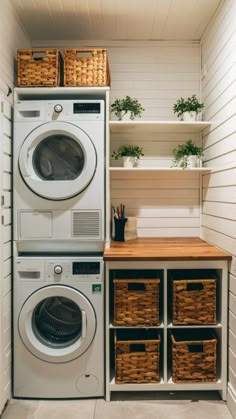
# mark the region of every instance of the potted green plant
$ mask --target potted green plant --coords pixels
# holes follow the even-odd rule
[[[140,147],[135,145],[123,145],[119,147],[117,151],[113,151],[112,156],[115,160],[121,159],[122,158],[124,168],[125,167],[133,167],[137,162],[140,158],[142,156],[144,156],[143,152],[143,148]]]
[[[203,155],[203,149],[192,142],[192,139],[188,139],[186,143],[178,145],[173,151],[174,156],[173,165],[175,167],[201,167],[201,159]]]
[[[114,113],[118,120],[126,119],[130,119],[132,120],[136,117],[141,117],[142,112],[145,110],[142,106],[140,102],[136,98],[132,98],[129,96],[124,97],[126,98],[120,99],[115,99],[111,106],[111,112]]]
[[[179,99],[177,101],[174,105],[173,108],[174,113],[176,113],[178,117],[185,121],[195,121],[197,118],[197,114],[199,114],[204,107],[204,104],[199,102],[196,95],[195,94],[185,99],[182,97]]]

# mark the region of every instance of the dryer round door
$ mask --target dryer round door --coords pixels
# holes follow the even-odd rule
[[[96,152],[93,143],[87,134],[80,128],[70,123],[64,122],[50,122],[40,126],[31,132],[26,138],[21,147],[19,158],[19,167],[21,175],[28,186],[33,192],[42,197],[51,200],[63,200],[68,199],[82,192],[90,183],[95,173],[97,161]]]
[[[96,331],[96,318],[94,310],[88,299],[81,293],[75,289],[70,287],[58,285],[47,286],[33,293],[25,302],[20,311],[18,322],[18,326],[21,339],[28,350],[35,356],[45,361],[53,363],[64,363],[72,360],[82,355],[88,349],[92,342]]]

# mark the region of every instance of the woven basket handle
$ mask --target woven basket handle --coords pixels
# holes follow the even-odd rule
[[[76,57],[89,58],[87,57],[91,58],[93,55],[93,50],[91,50],[87,49],[89,50],[77,51],[76,53]]]
[[[188,351],[191,353],[203,353],[204,351],[204,346],[203,344],[195,343],[197,344],[192,343],[188,345]]]
[[[136,283],[128,283],[127,290],[132,292],[133,291],[137,291],[144,292],[146,290],[146,286],[145,283],[141,282],[136,282],[138,283],[134,282]]]
[[[42,61],[45,57],[47,55],[45,51],[41,50],[36,51],[32,52],[32,60],[37,61]]]
[[[146,344],[138,343],[133,343],[129,345],[129,351],[132,352],[146,352]]]
[[[204,284],[200,282],[198,283],[187,283],[187,285],[186,289],[189,291],[199,291],[204,289]]]

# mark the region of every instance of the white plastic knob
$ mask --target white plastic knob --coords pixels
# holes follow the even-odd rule
[[[59,265],[56,265],[54,268],[54,273],[58,275],[62,273],[63,272],[63,268]]]
[[[54,111],[57,113],[61,113],[63,109],[63,106],[59,104],[56,104],[54,107]]]

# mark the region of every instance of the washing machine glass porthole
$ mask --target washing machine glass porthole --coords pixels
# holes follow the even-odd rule
[[[32,329],[37,339],[46,346],[54,348],[65,348],[71,345],[80,338],[82,330],[82,314],[79,306],[69,299],[64,297],[54,296],[56,297],[50,297],[43,300],[34,308],[32,319]]]
[[[57,134],[55,135],[48,136],[39,143],[35,149],[33,155],[33,166],[36,173],[42,180],[52,181],[75,180],[80,175],[84,168],[85,159],[83,150],[79,143],[70,137],[62,134]]]

